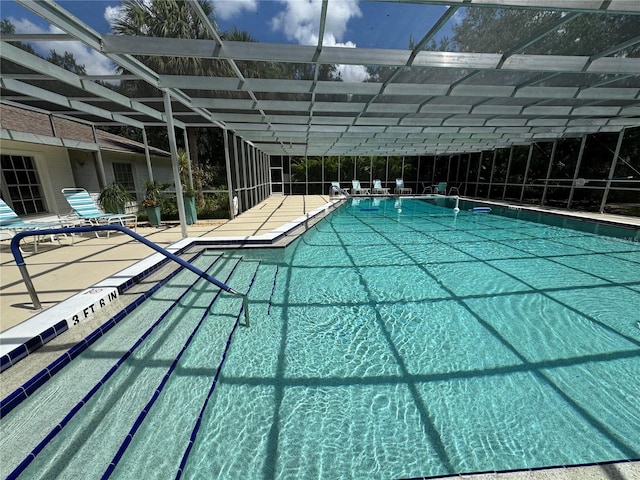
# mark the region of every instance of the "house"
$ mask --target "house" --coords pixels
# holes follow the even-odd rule
[[[96,194],[100,192],[102,186],[117,182],[123,185],[141,202],[143,195],[145,181],[149,179],[149,168],[153,168],[153,179],[160,182],[173,183],[170,153],[153,147],[148,147],[150,161],[148,165],[143,144],[95,128],[90,124],[59,115],[2,102],[0,106],[0,154],[1,158],[0,191],[1,197],[21,216],[38,217],[52,215],[65,215],[69,213],[69,206],[61,192],[62,187],[79,187]]]

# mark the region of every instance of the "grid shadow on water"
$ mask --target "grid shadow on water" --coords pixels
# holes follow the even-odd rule
[[[640,311],[640,250],[633,244],[599,239],[589,234],[489,215],[453,214],[418,201],[404,203],[402,213],[388,205],[375,212],[350,207],[318,224],[312,234],[301,237],[286,260],[279,263],[279,299],[268,303],[279,323],[272,325],[274,365],[263,366],[264,375],[228,362],[219,380],[222,386],[267,390],[273,409],[262,432],[264,453],[260,478],[282,478],[293,471],[312,475],[333,472],[331,464],[350,457],[354,463],[352,475],[370,478],[414,477],[632,459],[640,457],[640,444],[633,432],[640,427],[640,415],[633,403],[635,379],[640,372],[640,341],[634,312]],[[350,413],[367,410],[380,418],[406,415],[402,424],[409,434],[400,430],[365,432],[360,445],[349,442],[360,433],[357,418],[348,418]],[[325,426],[318,410],[334,416],[342,408],[345,438],[317,440]],[[288,438],[296,432],[295,395],[307,402],[311,434],[297,430],[298,443]],[[584,435],[582,439],[567,439],[567,450],[581,450],[574,458],[550,441],[554,428]],[[351,335],[368,337],[375,330],[375,341],[353,344]],[[625,308],[611,313],[607,299],[622,300]],[[313,343],[328,348],[321,357],[312,358]],[[618,366],[623,378],[608,378],[610,365]],[[587,396],[596,390],[601,398],[589,405]],[[351,393],[351,399],[335,399],[336,391]],[[551,452],[536,450],[549,440]],[[303,250],[310,255],[301,260],[295,254]],[[524,428],[524,437],[516,438],[515,431]],[[408,452],[397,451],[394,440]],[[304,279],[313,278],[313,285],[304,285]],[[336,326],[337,314],[346,321]],[[303,436],[313,447],[302,445]],[[308,307],[315,313],[305,317]]]

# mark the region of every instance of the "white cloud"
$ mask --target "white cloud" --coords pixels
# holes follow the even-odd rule
[[[123,16],[123,6],[106,6],[103,17],[108,22],[111,27],[115,21],[119,19]]]
[[[365,66],[361,65],[337,65],[336,68],[340,72],[342,80],[346,82],[361,82],[367,80],[369,76],[368,72],[366,70]],[[342,43],[336,41],[336,40],[332,33],[326,33],[323,41],[323,45],[328,46],[333,46],[347,48],[356,48],[356,44],[350,41]]]
[[[72,53],[78,65],[84,65],[88,75],[106,75],[114,73],[115,67],[112,61],[100,53],[87,47],[79,41],[39,41],[37,42],[30,42],[35,51],[40,55],[44,57],[48,57],[51,50],[55,50],[58,54],[62,55],[66,52]],[[48,30],[26,19],[22,19],[8,18],[15,27],[16,33],[54,33],[58,34],[63,32],[55,26],[49,26]]]
[[[276,31],[282,31],[288,40],[292,40],[304,45],[317,45],[320,25],[319,24],[322,4],[322,0],[279,0],[285,5],[284,9],[272,19],[271,26]],[[357,0],[331,0],[328,5],[323,41],[323,45],[348,48],[355,48],[356,44],[350,41],[343,41],[349,19],[362,16]],[[368,75],[364,66],[360,65],[338,65],[337,67],[344,81],[363,81],[367,79]]]
[[[214,10],[214,15],[222,20],[228,20],[235,16],[240,15],[243,11],[252,12],[256,12],[258,7],[257,0],[217,0],[213,2]]]
[[[285,6],[284,10],[272,19],[272,29],[283,32],[289,40],[295,40],[299,43],[308,45],[317,42],[322,1],[318,0],[280,0]],[[331,33],[335,39],[342,40],[349,20],[353,17],[358,17],[362,16],[357,0],[332,0],[328,5],[325,28],[325,37]]]

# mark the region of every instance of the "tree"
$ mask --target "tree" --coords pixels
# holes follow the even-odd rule
[[[54,50],[50,50],[48,57],[44,58],[51,63],[52,63],[78,75],[86,75],[86,70],[85,65],[78,64],[73,54],[67,51],[60,55]],[[2,72],[7,73],[28,73],[32,71],[28,68],[3,59],[1,64]],[[14,25],[8,20],[0,20],[0,35],[11,35],[16,33]],[[10,42],[15,46],[35,56],[43,57],[36,52],[30,44],[21,42]]]
[[[566,16],[565,12],[537,10],[476,8],[468,10],[463,20],[454,26],[450,46],[451,50],[465,52],[482,52],[503,53],[543,32]],[[640,17],[636,15],[609,15],[602,13],[578,15],[558,27],[551,33],[546,35],[526,48],[522,53],[542,55],[591,55],[635,37],[640,29]],[[614,55],[621,56],[639,56],[640,46],[636,44],[625,48]]]
[[[196,39],[212,39],[208,27],[195,12],[189,2],[181,0],[128,0],[123,3],[122,10],[123,14],[112,26],[113,32],[120,35]],[[138,59],[160,74],[209,76],[235,76],[228,61],[190,57],[152,56],[142,56]],[[122,83],[123,93],[132,97],[159,96],[160,92],[154,86],[138,81]],[[200,155],[201,151],[199,139],[202,133],[200,128],[187,128],[189,152],[196,172],[200,169]],[[212,3],[206,0],[198,0],[198,4],[216,30],[218,29],[214,14]],[[221,36],[240,41],[254,41],[249,34],[235,30]],[[205,205],[201,180],[196,177],[197,200],[199,206]],[[189,92],[194,96],[209,96],[211,92]],[[120,73],[127,73],[124,69],[120,68]],[[221,132],[217,131],[219,137]]]
[[[126,0],[122,6],[122,16],[113,23],[112,28],[113,32],[120,35],[200,39],[212,39],[207,27],[195,13],[187,2],[176,0]],[[159,74],[188,75],[201,75],[208,74],[212,66],[212,62],[205,59],[190,57],[143,56],[138,59]],[[128,96],[138,96],[159,95],[160,93],[155,87],[142,82],[123,82],[122,86]],[[191,159],[196,169],[200,166],[197,144],[199,128],[187,128],[187,134]],[[204,0],[198,0],[199,5],[210,20],[212,25],[217,28],[211,3]],[[204,205],[204,197],[201,183],[196,181],[199,205]],[[127,73],[123,68],[119,68],[120,73]]]
[[[78,75],[86,75],[86,69],[84,64],[80,65],[77,62],[74,56],[70,53],[65,51],[63,55],[59,55],[55,50],[50,50],[49,56],[47,60],[52,63],[65,69]]]

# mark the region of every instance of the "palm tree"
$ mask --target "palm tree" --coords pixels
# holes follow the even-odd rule
[[[188,3],[182,0],[126,0],[122,6],[122,16],[112,24],[113,33],[121,35],[197,39],[212,39],[207,27]],[[186,75],[220,75],[230,70],[227,63],[219,60],[187,57],[151,56],[142,56],[138,59],[159,74]],[[154,86],[139,81],[135,82],[123,82],[122,87],[129,95],[146,96],[155,96],[161,94]],[[194,169],[199,169],[198,142],[199,128],[187,128],[187,136]],[[206,0],[198,0],[199,5],[210,21],[214,28],[218,29],[212,4]],[[196,175],[196,187],[198,191],[198,205],[204,206],[204,198],[201,183]],[[120,73],[127,73],[124,69],[120,68]]]
[[[122,15],[112,25],[113,33],[121,35],[195,39],[211,39],[208,28],[194,12],[188,3],[182,0],[126,0],[122,6]],[[200,75],[208,73],[210,67],[204,59],[190,57],[144,56],[139,59],[159,74],[178,74]],[[217,29],[217,24],[213,15],[213,8],[211,3],[205,0],[198,0],[199,5],[210,20],[213,26]]]

